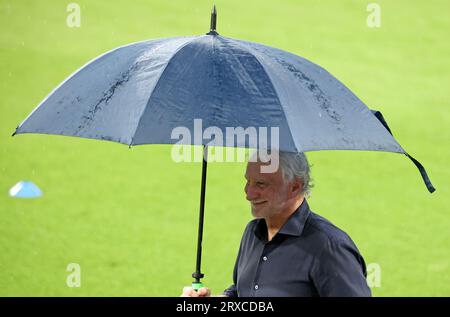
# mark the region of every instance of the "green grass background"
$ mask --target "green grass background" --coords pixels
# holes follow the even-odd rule
[[[119,144],[58,136],[30,135],[10,136],[14,129],[57,84],[90,59],[117,46],[146,39],[206,33],[212,1],[93,1],[81,0],[81,28],[68,28],[66,22],[68,1],[0,1],[0,296],[178,296],[183,286],[189,284],[194,270],[201,168],[201,163],[176,164],[170,160],[170,146],[141,146],[130,149]],[[448,1],[376,1],[381,7],[381,28],[367,28],[367,1],[260,1],[216,0],[218,11],[218,32],[225,36],[259,42],[291,51],[323,66],[349,87],[369,106],[381,110],[402,146],[424,164],[438,192],[429,195],[415,166],[402,155],[390,153],[327,151],[309,153],[315,184],[310,204],[314,211],[326,217],[351,235],[368,263],[378,263],[382,270],[381,287],[372,289],[374,296],[450,296],[449,183],[449,141],[450,25]],[[217,294],[230,284],[233,266],[242,231],[251,216],[243,191],[244,163],[211,163],[208,170],[203,268],[206,284]],[[21,180],[32,180],[44,190],[44,196],[36,200],[15,199],[8,196],[8,189]],[[66,284],[68,263],[81,264],[81,288],[69,288]]]

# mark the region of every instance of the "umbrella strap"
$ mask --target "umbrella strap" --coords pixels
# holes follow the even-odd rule
[[[436,190],[435,189],[430,180],[427,174],[425,169],[420,162],[415,159],[407,153],[405,152],[404,154],[415,164],[418,169],[427,188],[430,193],[432,193]]]
[[[418,169],[427,188],[430,193],[434,193],[435,189],[430,180],[427,174],[425,169],[421,163],[408,154],[408,153],[404,152],[404,153],[415,165]],[[381,112],[377,110],[371,110],[371,111],[380,122],[387,130],[391,135],[393,135],[390,129]]]

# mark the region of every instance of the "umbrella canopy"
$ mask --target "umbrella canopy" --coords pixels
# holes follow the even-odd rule
[[[299,56],[265,45],[220,36],[215,30],[216,12],[214,7],[211,20],[211,30],[206,35],[168,38],[139,42],[114,49],[89,62],[74,73],[45,98],[41,103],[17,128],[14,134],[27,133],[55,134],[114,141],[130,145],[180,143],[179,139],[172,138],[172,132],[179,127],[185,127],[191,131],[195,130],[195,120],[201,119],[203,127],[216,127],[223,131],[230,127],[277,127],[279,135],[277,150],[295,152],[322,150],[363,150],[395,152],[408,155],[391,134],[381,115],[376,115],[342,83],[321,67]],[[249,138],[237,139],[224,133],[224,140],[199,138],[181,140],[183,144],[206,145],[210,146],[231,144],[238,147],[251,147]],[[206,160],[204,160],[202,186],[200,226],[203,222],[203,208],[206,174]],[[419,168],[430,192],[435,191],[422,166],[410,157]],[[197,266],[196,281],[202,276]],[[199,248],[201,252],[201,230],[199,230]]]
[[[114,141],[131,145],[177,143],[171,136],[173,129],[182,126],[194,131],[194,119],[201,119],[204,127],[214,126],[224,131],[228,127],[279,127],[281,151],[299,152],[319,150],[368,150],[404,153],[402,148],[371,112],[367,106],[336,78],[319,66],[303,58],[281,50],[260,44],[237,40],[217,35],[201,35],[199,36],[168,38],[141,42],[117,48],[95,59],[77,71],[52,92],[17,129],[16,133],[39,133],[58,134]],[[206,144],[206,140],[194,140],[188,144]],[[249,146],[241,141],[235,146]],[[213,141],[207,145],[221,145]]]

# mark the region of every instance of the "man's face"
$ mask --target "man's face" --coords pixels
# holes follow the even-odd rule
[[[246,198],[251,204],[251,208],[253,216],[259,218],[266,218],[274,216],[284,211],[289,203],[297,194],[292,192],[293,187],[291,182],[285,183],[280,169],[273,173],[261,173],[261,162],[249,162],[247,166],[245,177],[247,181],[245,188]]]

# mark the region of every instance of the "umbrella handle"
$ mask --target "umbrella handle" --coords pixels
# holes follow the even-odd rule
[[[200,282],[199,283],[193,282],[192,284],[192,288],[196,291],[197,291],[204,286],[204,284]]]

